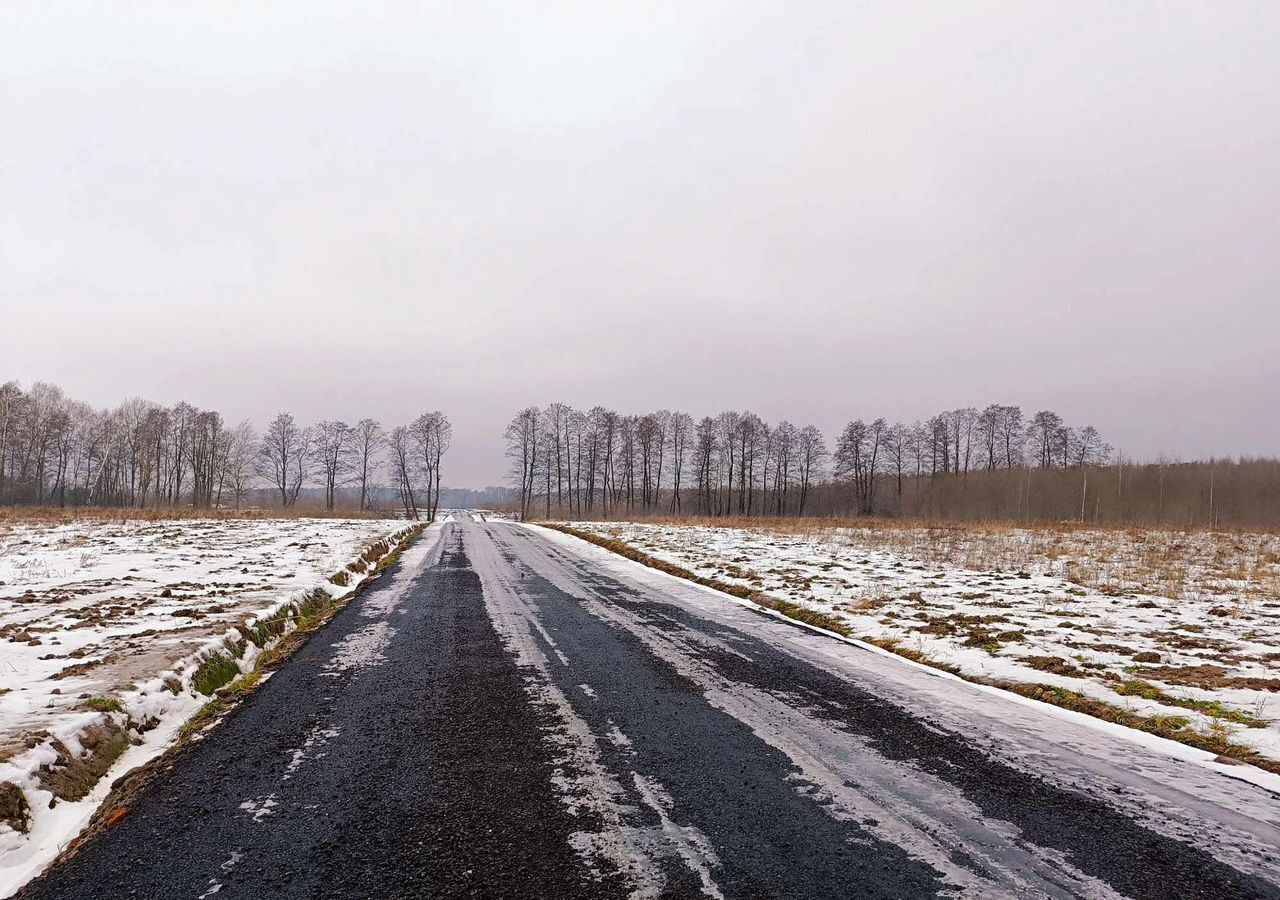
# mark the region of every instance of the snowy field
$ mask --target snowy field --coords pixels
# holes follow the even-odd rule
[[[199,665],[212,653],[234,643],[240,656],[229,664],[247,673],[267,639],[245,640],[246,627],[320,587],[332,597],[344,593],[365,576],[366,565],[355,562],[366,547],[400,532],[407,524],[394,520],[293,519],[85,521],[50,523],[0,523],[0,791],[23,790],[30,808],[31,832],[26,836],[0,823],[0,887],[36,862],[29,849],[76,832],[107,790],[97,779],[109,764],[112,777],[158,753],[209,698],[197,690]],[[66,767],[67,758],[91,759],[104,759],[102,766]],[[354,562],[356,567],[336,584],[330,579]],[[0,796],[0,811],[17,799],[12,793]]]
[[[924,656],[977,679],[1051,685],[1145,716],[1165,716],[1169,724],[1253,748],[1276,761],[1280,755],[1280,536],[1105,530],[942,528],[730,527],[695,525],[579,522],[571,527],[614,539],[701,576],[743,586],[837,617],[858,637]]]

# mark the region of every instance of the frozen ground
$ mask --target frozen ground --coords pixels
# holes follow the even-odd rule
[[[571,524],[576,528],[620,540],[649,554],[702,575],[752,588],[842,618],[857,637],[897,645],[978,678],[1053,685],[1149,716],[1167,716],[1205,734],[1229,739],[1280,761],[1280,538],[1268,535],[1030,529],[830,528],[771,528],[595,522]]]
[[[114,775],[158,752],[207,699],[191,689],[198,662],[229,639],[240,638],[229,630],[266,615],[318,587],[335,596],[346,591],[365,575],[350,571],[347,587],[329,581],[367,547],[405,527],[396,520],[293,519],[273,520],[86,521],[50,524],[0,523],[0,781],[22,786],[32,809],[32,832],[28,837],[0,824],[0,879],[27,865],[28,848],[76,831],[107,789],[101,782],[82,801],[50,803],[54,795],[42,786],[36,770],[57,760],[56,739],[74,756],[86,748],[85,730],[113,721],[124,726],[131,745],[107,775]],[[245,641],[238,667],[250,670],[258,647]]]

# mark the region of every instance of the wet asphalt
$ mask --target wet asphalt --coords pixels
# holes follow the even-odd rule
[[[796,765],[631,632],[596,614],[579,594],[538,575],[522,558],[546,539],[508,525],[446,524],[437,564],[385,576],[340,613],[259,689],[150,784],[122,821],[22,891],[24,898],[327,898],[334,897],[609,898],[631,896],[761,898],[910,898],[954,895],[946,877],[854,816],[840,814],[824,799],[798,787]],[[574,561],[574,577],[593,594],[657,632],[707,634],[704,662],[726,682],[789,698],[830,726],[890,760],[915,766],[963,794],[983,816],[1007,823],[1037,847],[1049,848],[1098,885],[1099,896],[1232,898],[1280,896],[1275,885],[1238,871],[1194,847],[1155,833],[1095,797],[1074,793],[997,761],[965,741],[743,631],[733,631]],[[495,619],[471,556],[482,551],[539,623],[530,646],[553,662],[538,670],[519,657]],[[573,717],[594,735],[596,760],[616,791],[611,814],[573,799],[565,784],[584,772],[567,748],[564,716],[548,700],[548,688],[571,701]],[[635,867],[581,851],[583,844],[615,838],[645,858]]]

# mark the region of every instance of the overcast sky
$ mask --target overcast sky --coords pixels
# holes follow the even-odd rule
[[[517,407],[556,400],[640,412],[667,406],[700,415],[734,407],[835,431],[850,417],[918,418],[951,407],[1006,401],[1092,423],[1130,456],[1280,453],[1280,2],[712,3],[451,4],[447,7],[320,3],[88,4],[4,2],[0,18],[0,379],[49,380],[97,406],[138,395],[169,404],[181,399],[259,424],[282,408],[304,419],[376,417],[393,424],[435,407],[456,424],[444,480],[457,486],[497,483],[505,471],[500,432]]]

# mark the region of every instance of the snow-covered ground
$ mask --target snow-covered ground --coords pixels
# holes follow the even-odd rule
[[[747,587],[838,617],[860,638],[892,643],[979,679],[1054,685],[1147,716],[1160,715],[1185,720],[1187,727],[1249,747],[1280,761],[1280,539],[1273,535],[1025,529],[837,528],[751,528],[672,524],[574,522],[571,527],[618,540],[696,574]]]
[[[158,754],[208,698],[193,689],[192,680],[200,663],[230,640],[241,644],[236,667],[250,672],[259,649],[254,642],[240,641],[245,624],[262,618],[319,587],[334,597],[348,591],[367,573],[349,570],[344,586],[330,581],[370,545],[404,531],[401,520],[286,519],[211,519],[0,524],[0,780],[21,787],[31,808],[31,829],[27,836],[0,824],[0,897],[57,852],[57,844],[78,832],[106,793],[110,779]],[[75,758],[92,742],[120,741],[120,725],[130,745],[84,799],[56,801],[39,774],[40,767],[60,763],[58,742]],[[94,735],[94,726],[105,726],[111,731]]]

